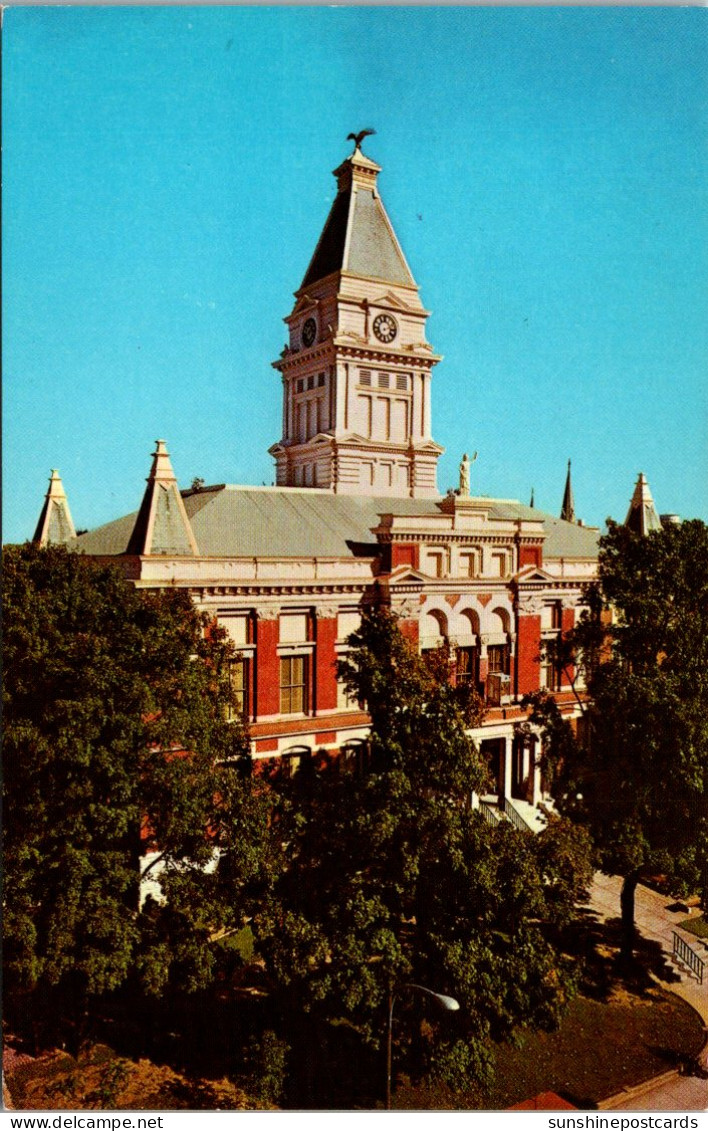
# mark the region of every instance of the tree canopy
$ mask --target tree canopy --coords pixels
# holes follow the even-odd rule
[[[267,842],[265,805],[245,785],[241,767],[249,749],[241,724],[226,721],[231,694],[227,670],[234,649],[217,630],[208,631],[188,595],[175,591],[140,591],[115,570],[59,548],[25,545],[4,551],[4,837],[5,974],[7,991],[62,994],[67,1003],[114,990],[131,978],[155,992],[170,984],[192,989],[209,980],[213,965],[212,935],[220,928],[238,925],[262,879]],[[139,905],[140,857],[151,847],[160,854],[162,900]],[[263,844],[263,853],[252,851],[255,841]]]
[[[488,770],[466,730],[481,719],[480,707],[465,689],[450,686],[443,653],[428,665],[406,644],[390,611],[382,609],[366,613],[339,671],[350,693],[366,703],[372,720],[367,769],[358,775],[345,761],[321,767],[315,761],[276,785],[287,860],[267,913],[256,917],[259,945],[281,994],[299,1014],[353,1026],[364,1041],[376,1046],[383,1036],[387,996],[412,982],[458,998],[462,1013],[430,1018],[436,1033],[428,1049],[428,1069],[452,1085],[463,1084],[468,1073],[485,1074],[488,1037],[505,1035],[517,1024],[553,1025],[571,988],[568,970],[542,930],[543,921],[560,921],[589,875],[587,855],[564,889],[550,850],[556,828],[539,838],[519,832],[506,822],[493,829],[470,804],[471,790],[481,791]]]
[[[573,653],[584,671],[589,694],[586,722],[576,741],[543,696],[536,700],[537,717],[546,727],[547,751],[554,768],[559,805],[589,827],[598,846],[603,869],[626,876],[624,911],[630,929],[634,885],[642,875],[663,873],[678,891],[705,889],[708,840],[708,528],[698,520],[667,526],[643,537],[613,523],[601,540],[598,582],[587,595],[587,609],[578,626],[563,643],[563,651]]]

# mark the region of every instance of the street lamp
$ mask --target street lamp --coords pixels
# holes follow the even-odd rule
[[[392,1055],[392,1029],[394,1004],[397,996],[392,989],[389,993],[388,1004],[387,1056],[386,1110],[391,1110]],[[460,1010],[460,1004],[456,999],[450,996],[438,993],[421,985],[412,983],[406,983],[399,988],[398,994],[405,990],[415,990],[436,1001],[444,1010],[453,1012]]]

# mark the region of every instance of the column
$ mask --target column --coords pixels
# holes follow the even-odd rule
[[[479,635],[479,682],[486,683],[488,672],[488,655],[487,651],[488,637],[485,635]]]
[[[424,403],[424,429],[423,438],[430,438],[431,424],[431,378],[429,373],[423,375]]]
[[[540,753],[537,749],[539,745],[535,739],[531,741],[529,753],[530,767],[530,793],[529,800],[532,805],[536,806],[542,800],[541,777],[541,764]]]
[[[511,735],[504,736],[504,755],[503,778],[503,798],[512,797],[512,789],[513,739]]]

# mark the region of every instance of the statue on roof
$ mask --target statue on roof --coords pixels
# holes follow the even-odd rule
[[[468,455],[464,452],[459,468],[460,477],[458,495],[461,497],[470,497],[470,473],[471,463],[476,461],[478,453],[475,451],[471,461]]]
[[[367,128],[355,133],[350,133],[347,138],[347,140],[354,140],[355,144],[355,150],[360,149],[362,141],[366,136],[373,135],[377,132],[372,128]]]

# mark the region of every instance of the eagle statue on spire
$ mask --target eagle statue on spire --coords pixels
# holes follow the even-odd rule
[[[347,140],[354,140],[355,144],[355,150],[360,149],[363,139],[367,136],[376,134],[376,130],[372,128],[367,128],[355,133],[351,133],[347,136]]]

